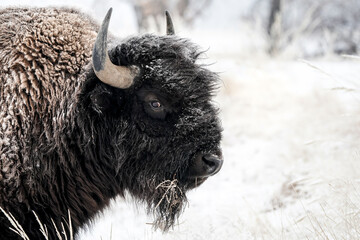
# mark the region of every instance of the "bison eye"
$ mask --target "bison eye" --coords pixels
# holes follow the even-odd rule
[[[170,108],[168,103],[165,98],[160,94],[156,94],[156,93],[146,89],[140,89],[138,93],[137,94],[139,99],[143,104],[143,108],[146,113],[152,118],[154,119],[165,120],[167,113],[171,113],[171,108]]]
[[[147,107],[145,107],[145,111],[152,117],[158,119],[160,119],[164,120],[166,116],[166,109],[164,105],[158,100],[156,99],[154,99],[147,102]]]
[[[158,109],[157,110],[163,107],[162,106],[162,105],[159,101],[155,100],[150,102],[150,106],[154,109]]]

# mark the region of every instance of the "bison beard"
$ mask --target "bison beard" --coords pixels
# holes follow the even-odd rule
[[[196,45],[175,35],[167,36],[143,35],[121,40],[112,39],[108,54],[113,65],[136,68],[137,72],[130,87],[120,88],[102,80],[91,60],[93,46],[97,35],[98,27],[92,20],[74,10],[49,8],[20,9],[15,8],[0,10],[0,207],[14,216],[31,239],[43,239],[33,211],[48,229],[49,240],[56,238],[56,231],[52,226],[60,227],[70,211],[74,232],[108,204],[110,199],[128,192],[148,205],[149,212],[156,214],[155,226],[167,231],[173,225],[187,203],[186,192],[202,183],[220,169],[222,163],[220,146],[221,132],[217,110],[210,102],[218,82],[218,76],[195,62],[201,53]],[[0,213],[0,239],[14,239],[20,238],[9,229],[10,224],[5,215]],[[174,34],[173,28],[168,26],[168,32]]]

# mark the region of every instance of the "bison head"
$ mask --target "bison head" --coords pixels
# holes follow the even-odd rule
[[[99,31],[93,52],[92,69],[85,77],[89,80],[82,96],[82,114],[91,122],[90,127],[82,123],[84,116],[78,122],[85,133],[82,139],[85,145],[83,149],[86,159],[97,159],[101,164],[93,175],[102,175],[102,178],[107,178],[111,188],[107,190],[110,195],[127,191],[148,204],[149,210],[157,214],[156,225],[166,229],[172,226],[186,202],[185,192],[203,183],[206,179],[219,171],[223,163],[220,149],[221,131],[217,108],[213,106],[211,100],[218,83],[218,76],[196,62],[201,53],[196,45],[187,40],[175,36],[170,17],[167,13],[168,28],[166,36],[145,35],[132,37],[107,48],[107,30],[111,13],[110,9]]]

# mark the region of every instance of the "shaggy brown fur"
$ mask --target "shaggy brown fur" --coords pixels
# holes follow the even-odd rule
[[[176,36],[158,36],[150,35],[136,36],[115,44],[108,52],[113,64],[128,66],[135,65],[141,70],[139,76],[135,78],[133,86],[127,89],[118,89],[102,83],[94,73],[90,59],[98,28],[91,19],[75,10],[47,8],[20,9],[16,8],[0,10],[0,206],[8,212],[14,215],[31,239],[41,239],[38,224],[32,212],[36,212],[40,220],[48,227],[50,240],[56,237],[52,222],[59,228],[70,210],[74,232],[97,212],[107,205],[110,199],[127,191],[149,205],[149,210],[157,215],[156,223],[166,229],[172,226],[183,208],[186,198],[185,192],[205,181],[208,175],[198,175],[214,165],[201,157],[207,155],[221,157],[220,145],[221,129],[217,116],[217,110],[210,102],[218,80],[217,76],[196,63],[199,53],[197,46]],[[16,235],[9,230],[9,220],[0,213],[0,239],[16,239]],[[155,97],[162,103],[162,111],[152,109],[151,100]]]
[[[50,189],[57,186],[54,181],[63,181],[55,178],[54,169],[42,169],[43,161],[48,161],[47,166],[56,165],[60,166],[69,164],[65,159],[61,159],[57,162],[49,162],[56,160],[40,156],[46,153],[32,152],[30,157],[28,149],[33,149],[33,145],[38,143],[38,137],[45,146],[37,146],[41,148],[47,148],[50,152],[55,146],[53,141],[55,132],[65,132],[66,121],[72,118],[73,100],[72,95],[79,91],[84,79],[78,77],[85,65],[89,63],[97,27],[86,17],[73,10],[63,9],[21,9],[16,8],[0,11],[0,157],[0,205],[15,215],[26,213],[30,210],[32,204],[45,205],[50,201],[49,196],[34,196],[41,188],[44,193],[49,193],[61,191],[61,189]],[[77,179],[68,179],[74,183],[67,183],[69,187],[77,188],[76,183]],[[43,175],[40,183],[34,180],[39,174]],[[53,203],[59,206],[63,200],[53,197],[60,203]],[[75,226],[79,226],[78,218],[74,218]],[[35,155],[37,159],[35,163],[32,159]],[[78,189],[77,193],[82,194],[81,189]],[[98,204],[94,202],[89,204]]]

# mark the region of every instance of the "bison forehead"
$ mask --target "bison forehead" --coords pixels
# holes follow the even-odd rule
[[[194,99],[200,97],[211,97],[219,82],[217,74],[213,73],[197,62],[202,53],[197,45],[186,39],[175,36],[158,36],[147,34],[140,36],[132,37],[119,44],[110,50],[110,56],[115,64],[124,66],[131,65],[139,66],[142,71],[135,83],[134,88],[136,89],[145,84],[149,85],[177,98],[189,98]]]
[[[152,85],[153,87],[158,88],[175,98],[192,101],[196,101],[197,99],[210,100],[218,87],[219,81],[218,75],[198,65],[191,63],[182,62],[176,59],[169,59],[167,60],[159,60],[153,65],[147,66],[144,71],[143,83]]]
[[[135,57],[130,55],[138,55],[133,60],[135,60],[134,63],[144,63],[149,62],[156,59],[161,59],[174,58],[184,60],[194,61],[199,53],[199,47],[187,39],[172,35],[170,36],[158,36],[150,34],[145,34],[145,35],[133,37],[126,40],[122,46],[124,48],[122,52],[126,52],[129,57]]]

